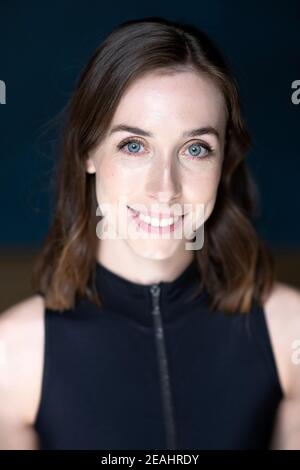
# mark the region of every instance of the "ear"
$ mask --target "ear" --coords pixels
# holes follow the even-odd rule
[[[96,172],[96,170],[92,159],[90,157],[86,159],[86,172],[92,174]]]

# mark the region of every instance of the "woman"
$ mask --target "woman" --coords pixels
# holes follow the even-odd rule
[[[300,383],[294,346],[300,337],[300,296],[298,290],[275,280],[272,256],[253,228],[257,195],[244,161],[251,142],[242,114],[237,85],[217,48],[205,34],[194,27],[154,17],[120,24],[100,45],[86,67],[69,102],[57,175],[56,207],[53,220],[35,269],[36,294],[3,312],[1,319],[1,339],[8,353],[2,367],[1,396],[2,448],[53,449],[246,449],[263,448],[300,449]]]

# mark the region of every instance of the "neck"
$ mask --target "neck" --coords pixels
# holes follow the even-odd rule
[[[174,280],[192,261],[194,257],[193,251],[183,249],[179,252],[173,253],[171,257],[160,259],[156,259],[140,256],[133,251],[123,239],[104,239],[99,241],[97,253],[97,261],[105,267],[130,281],[142,284],[150,284],[162,281],[169,282]]]

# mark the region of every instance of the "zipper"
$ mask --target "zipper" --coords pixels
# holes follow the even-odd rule
[[[154,284],[150,287],[151,297],[152,295],[153,308],[152,312],[154,320],[154,324],[156,344],[161,384],[161,388],[165,421],[167,446],[168,449],[176,449],[176,431],[170,383],[164,336],[164,333],[162,323],[160,307],[160,293],[161,289],[159,284]]]

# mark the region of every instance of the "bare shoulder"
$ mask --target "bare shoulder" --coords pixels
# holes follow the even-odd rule
[[[44,310],[44,300],[42,296],[38,295],[34,295],[21,301],[1,312],[0,313],[0,325],[1,329],[8,329],[13,326],[16,327],[22,324],[24,320],[28,323],[28,321],[40,318]]]
[[[0,414],[3,419],[30,424],[34,422],[36,412],[39,401],[43,364],[44,330],[44,300],[42,296],[38,295],[34,295],[12,306],[0,313]]]
[[[274,317],[281,321],[288,316],[290,321],[299,321],[300,315],[300,289],[282,282],[275,282],[272,290],[265,304],[266,313]]]
[[[276,282],[269,296],[264,305],[266,319],[269,329],[280,375],[281,375],[283,389],[288,397],[294,389],[295,382],[300,375],[300,364],[295,368],[296,363],[300,362],[300,290],[293,286],[280,282]]]
[[[300,290],[295,287],[277,281],[265,304],[265,309],[266,319],[270,333],[276,363],[279,377],[282,389],[284,395],[277,412],[272,439],[271,448],[285,450],[300,450]]]

